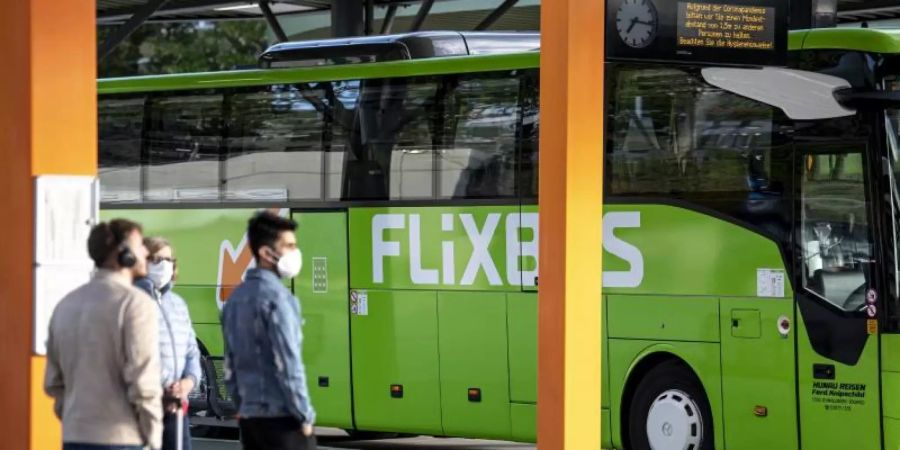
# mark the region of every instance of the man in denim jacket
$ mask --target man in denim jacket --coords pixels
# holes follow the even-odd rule
[[[256,262],[256,267],[249,270],[243,283],[236,288],[225,304],[222,320],[225,349],[225,384],[238,410],[243,448],[247,450],[288,450],[316,448],[312,432],[315,414],[310,402],[301,350],[300,303],[285,286],[283,280],[294,278],[301,269],[301,257],[295,236],[296,222],[267,211],[256,214],[249,222],[247,237]]]

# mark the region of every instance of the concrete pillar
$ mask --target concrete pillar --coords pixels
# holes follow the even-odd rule
[[[540,176],[540,250],[538,398],[538,446],[539,450],[599,449],[601,440],[601,365],[603,148],[604,110],[603,100],[605,31],[604,2],[595,0],[553,0],[542,4]]]
[[[791,9],[790,29],[824,28],[836,26],[837,20],[837,0],[792,0],[790,5]]]
[[[361,0],[332,0],[331,12],[332,28],[332,37],[341,37],[362,36],[364,33],[364,2]]]
[[[0,422],[1,448],[12,450],[44,450],[61,448],[61,428],[42,389],[45,359],[32,353],[33,328],[34,184],[36,176],[50,174],[95,175],[97,167],[96,57],[95,2],[80,0],[22,0],[7,3],[0,17],[0,40],[5,52],[5,64],[0,79],[0,180],[3,194],[0,198],[0,210],[5,211],[0,227],[4,250],[0,258],[0,403],[5,416]]]

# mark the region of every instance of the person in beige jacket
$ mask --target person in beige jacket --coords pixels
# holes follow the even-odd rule
[[[54,400],[55,413],[63,422],[63,450],[85,450],[161,448],[162,413],[157,314],[156,304],[142,291],[133,286],[133,278],[147,275],[147,249],[143,246],[141,225],[130,221],[119,219],[94,226],[88,240],[88,251],[98,268],[91,281],[66,295],[55,309],[51,318],[47,346],[47,366],[45,374],[45,390]]]

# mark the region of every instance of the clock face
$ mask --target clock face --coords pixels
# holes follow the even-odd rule
[[[651,0],[622,0],[622,1],[616,13],[616,26],[619,36],[625,44],[633,48],[642,48],[646,47],[653,41],[656,36],[658,20],[657,11]]]

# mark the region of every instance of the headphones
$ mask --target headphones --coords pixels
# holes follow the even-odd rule
[[[123,268],[133,268],[137,263],[137,257],[125,241],[125,237],[119,233],[115,232],[110,228],[110,233],[112,234],[113,242],[115,245],[117,254],[116,255],[118,265]]]

